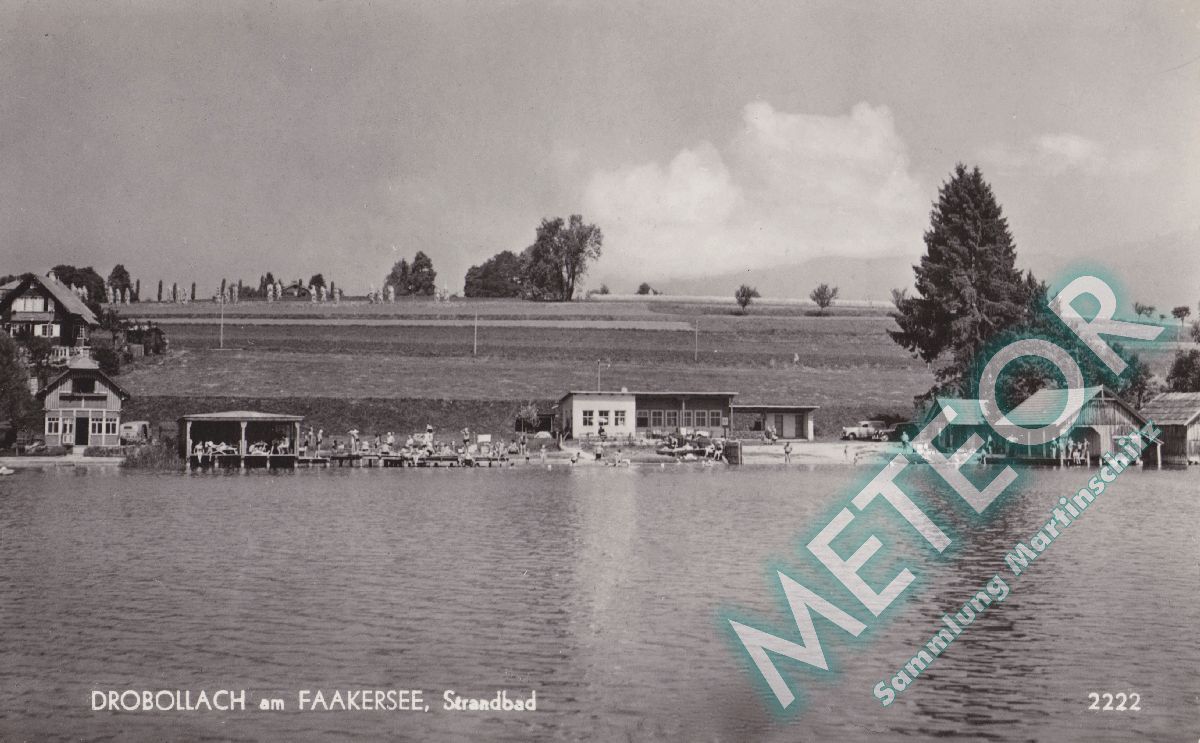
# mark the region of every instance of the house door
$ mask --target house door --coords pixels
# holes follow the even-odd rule
[[[796,438],[796,415],[788,415],[783,415],[782,427],[780,433],[781,437],[786,438]]]
[[[88,417],[79,416],[75,418],[74,444],[84,446],[88,445],[89,441],[90,423]]]

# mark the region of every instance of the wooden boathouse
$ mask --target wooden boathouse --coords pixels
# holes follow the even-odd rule
[[[1102,454],[1116,451],[1118,439],[1145,425],[1148,419],[1106,387],[1096,386],[1084,388],[1084,402],[1077,419],[1065,438],[1086,445],[1089,461],[1095,463]],[[938,398],[940,407],[953,409],[956,417],[939,438],[945,446],[957,449],[974,433],[990,444],[992,454],[1015,459],[1054,461],[1060,457],[1064,437],[1054,440],[1047,434],[1032,446],[1019,446],[1003,440],[990,426],[982,413],[980,399]],[[1042,427],[1055,420],[1065,408],[1067,391],[1063,389],[1041,389],[1008,413],[1008,418],[1015,424],[1029,428]],[[1143,455],[1143,463],[1159,463],[1159,447],[1154,443]]]
[[[186,460],[188,469],[207,467],[266,468],[296,468],[298,461],[298,446],[302,416],[251,411],[227,411],[184,415],[178,419],[178,438],[181,456]]]
[[[1154,423],[1162,432],[1162,457],[1164,463],[1186,465],[1193,462],[1200,463],[1200,392],[1169,392],[1161,394],[1148,403],[1140,412],[1146,418]]]

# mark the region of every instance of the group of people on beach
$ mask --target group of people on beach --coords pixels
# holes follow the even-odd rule
[[[436,440],[433,424],[427,424],[424,433],[409,434],[402,443],[393,431],[366,436],[356,428],[351,428],[344,439],[334,436],[329,447],[325,447],[325,431],[310,425],[304,435],[299,454],[303,456],[355,455],[362,456],[408,456],[417,459],[429,457],[472,459],[480,456],[506,460],[512,453],[528,457],[528,437],[523,432],[517,439],[510,439],[506,442],[493,442],[488,440],[475,440],[469,427],[461,429],[461,444]]]

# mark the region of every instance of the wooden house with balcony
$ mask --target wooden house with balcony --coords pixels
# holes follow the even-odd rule
[[[42,338],[51,345],[51,364],[64,365],[73,358],[81,356],[90,358],[90,337],[92,329],[98,326],[98,320],[92,311],[72,289],[58,281],[52,273],[44,277],[29,274],[13,284],[5,285],[3,294],[0,298],[0,328],[19,342],[25,343],[34,338]]]
[[[45,440],[48,446],[114,447],[119,445],[120,418],[123,404],[131,395],[99,369],[97,363],[86,355],[72,358],[66,370],[48,382],[37,394],[44,406]]]

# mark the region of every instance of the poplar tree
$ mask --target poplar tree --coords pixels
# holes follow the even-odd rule
[[[1025,276],[1015,266],[1016,250],[1002,209],[978,167],[969,170],[960,162],[951,177],[939,190],[939,197],[931,213],[931,224],[924,236],[926,252],[914,268],[916,296],[900,293],[894,296],[895,310],[892,315],[900,329],[889,333],[893,340],[932,367],[937,384],[922,397],[927,399],[938,394],[967,394],[972,390],[968,376],[978,355],[997,333],[1029,323],[1032,295],[1038,285],[1031,275]]]

